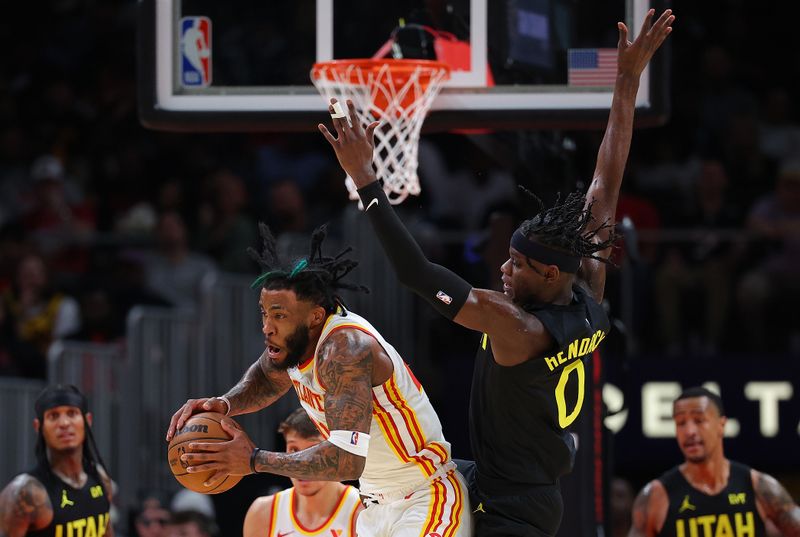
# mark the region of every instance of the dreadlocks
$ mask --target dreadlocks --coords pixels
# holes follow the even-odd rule
[[[612,263],[607,259],[593,254],[611,247],[616,239],[612,224],[607,221],[590,230],[589,225],[593,219],[591,211],[594,201],[587,205],[585,195],[579,192],[570,193],[564,201],[560,204],[560,194],[552,208],[545,209],[541,200],[531,192],[521,187],[521,189],[538,202],[540,211],[537,215],[521,224],[519,229],[524,236],[541,244],[579,258],[586,257],[608,263]],[[611,230],[607,240],[595,240],[599,232],[606,229]]]
[[[348,246],[333,257],[323,256],[321,246],[327,234],[327,225],[323,225],[313,231],[308,257],[290,262],[279,259],[276,247],[276,240],[268,226],[260,222],[259,227],[262,243],[262,252],[258,253],[254,248],[248,248],[248,253],[262,268],[263,272],[250,286],[254,288],[262,287],[266,289],[291,289],[297,294],[298,298],[311,301],[323,307],[329,314],[336,311],[337,304],[344,304],[335,290],[342,289],[370,292],[365,286],[340,281],[358,265],[357,261],[343,257],[353,249]]]

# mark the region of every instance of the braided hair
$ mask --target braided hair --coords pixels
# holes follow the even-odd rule
[[[261,266],[263,273],[252,283],[251,288],[278,289],[291,289],[299,299],[310,301],[324,308],[328,314],[334,313],[339,305],[345,305],[336,291],[342,289],[369,292],[367,287],[341,280],[358,265],[358,261],[343,257],[353,249],[348,246],[333,257],[323,256],[321,246],[327,234],[327,225],[320,226],[312,234],[308,257],[288,262],[279,258],[276,247],[276,239],[267,225],[260,223],[259,228],[262,241],[262,253],[257,252],[254,248],[248,248],[248,254]]]
[[[47,445],[43,435],[44,423],[44,411],[51,406],[46,403],[60,396],[71,399],[67,404],[80,408],[84,423],[84,431],[85,437],[82,452],[82,462],[84,469],[100,478],[99,467],[110,477],[110,473],[101,456],[96,444],[91,427],[86,419],[86,414],[88,410],[88,403],[85,396],[76,386],[68,384],[57,384],[46,387],[37,398],[36,405],[36,414],[40,422],[35,449],[36,460],[39,466],[52,476],[54,476],[47,454]]]
[[[519,187],[528,195],[538,202],[540,211],[532,218],[523,222],[518,229],[527,237],[551,248],[577,257],[594,259],[609,264],[613,263],[608,259],[594,255],[612,246],[616,240],[614,225],[606,221],[591,230],[590,225],[593,220],[592,211],[593,201],[587,205],[585,194],[576,191],[569,194],[562,203],[559,194],[554,205],[546,210],[542,201],[534,194],[523,187]],[[595,240],[600,231],[610,229],[609,237],[605,240]]]

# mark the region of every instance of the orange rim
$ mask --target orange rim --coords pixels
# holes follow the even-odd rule
[[[364,71],[376,72],[387,65],[394,78],[401,79],[406,77],[418,69],[422,69],[428,75],[441,71],[445,71],[445,79],[449,78],[451,69],[446,63],[430,60],[408,59],[350,59],[348,60],[337,60],[315,63],[312,69],[312,77],[316,80],[329,77],[324,76],[324,72],[332,72],[344,76],[348,76],[348,68],[357,67]],[[355,70],[351,70],[349,74],[350,83],[359,83]]]

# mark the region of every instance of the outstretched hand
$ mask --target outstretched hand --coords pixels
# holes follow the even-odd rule
[[[656,51],[671,32],[675,18],[670,8],[664,11],[654,24],[650,24],[655,12],[655,9],[649,9],[638,36],[632,44],[628,39],[628,28],[624,23],[618,22],[619,35],[618,50],[618,75],[627,74],[638,78]]]
[[[363,129],[356,113],[355,107],[352,101],[348,99],[347,104],[349,123],[347,116],[332,119],[337,135],[336,139],[323,124],[317,125],[320,131],[333,148],[342,168],[353,180],[358,189],[376,180],[376,178],[372,165],[374,146],[374,132],[380,122],[375,121]],[[338,101],[332,97],[329,107],[329,112],[334,116],[334,105]]]

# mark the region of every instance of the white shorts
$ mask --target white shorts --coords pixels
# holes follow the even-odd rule
[[[436,478],[425,487],[417,490],[405,498],[388,503],[380,504],[370,503],[365,510],[360,513],[357,519],[357,537],[472,537],[471,509],[467,490],[464,479],[457,470],[451,470],[443,476]]]

